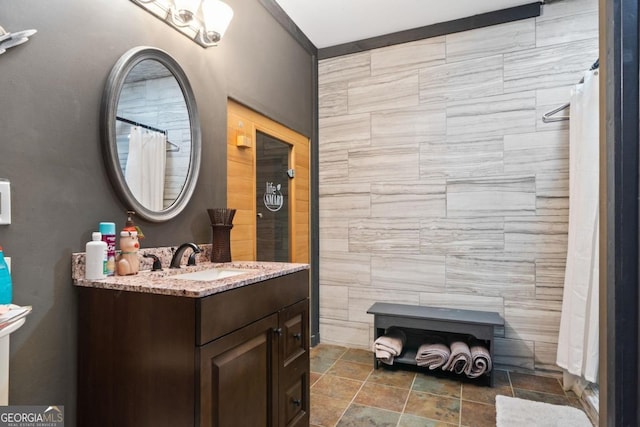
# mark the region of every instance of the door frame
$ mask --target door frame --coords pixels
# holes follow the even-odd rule
[[[232,259],[241,260],[255,260],[257,251],[256,227],[256,193],[256,135],[257,131],[270,135],[291,146],[289,162],[291,168],[295,169],[295,177],[290,182],[290,203],[289,207],[290,219],[290,262],[310,263],[310,145],[309,138],[284,126],[231,99],[228,102],[227,139],[227,203],[229,207],[237,209],[231,236]]]
[[[293,143],[291,162],[296,171],[296,178],[292,179],[297,206],[293,209],[290,221],[294,228],[291,234],[292,261],[310,264],[310,308],[311,346],[320,342],[319,325],[319,271],[318,190],[318,143],[317,102],[314,103],[314,119],[311,139],[279,123],[232,99],[228,99],[227,116],[227,206],[232,207],[243,206],[236,213],[231,234],[231,243],[232,259],[255,260],[255,221],[256,217],[255,204],[255,153],[252,147],[238,147],[238,137],[248,136],[247,142],[255,141],[255,131],[259,130],[288,143]],[[317,58],[313,56],[314,96],[317,101]],[[250,192],[251,203],[238,197]],[[306,178],[306,184],[302,187],[300,178]],[[305,209],[300,209],[303,200],[306,205]],[[242,121],[242,129],[238,125],[238,120]],[[233,173],[234,167],[239,170]],[[300,238],[304,235],[306,240]]]
[[[309,147],[305,152],[308,159],[309,186],[308,191],[309,212],[307,225],[309,229],[308,234],[309,242],[307,246],[309,253],[308,262],[311,266],[310,273],[310,305],[311,345],[315,347],[320,341],[319,313],[320,309],[319,281],[319,209],[318,205],[319,195],[318,168],[319,170],[318,129],[318,64],[317,55],[313,54],[310,59],[312,63],[312,74],[313,115],[311,137],[303,136]],[[268,119],[271,127],[277,127],[283,131],[295,132],[281,124],[266,117],[235,100],[230,98],[228,102],[227,112],[227,179],[229,174],[231,153],[237,156],[236,162],[245,162],[245,167],[249,167],[251,160],[251,152],[238,150],[237,144],[238,130],[236,124],[230,127],[232,113],[229,106],[240,107],[242,112],[253,116]],[[227,180],[227,205],[232,206],[235,202],[234,192],[230,190],[230,185],[235,185],[239,192],[248,189],[252,185],[249,181],[231,183]],[[237,214],[233,223],[242,226],[241,222],[250,220]],[[254,171],[247,171],[248,176],[254,181]],[[241,242],[235,242],[233,236],[234,232],[232,229],[232,246]],[[248,127],[244,131],[255,132],[253,128]],[[244,248],[249,252],[249,248]]]
[[[600,424],[610,426],[635,426],[639,424],[640,388],[639,344],[640,340],[640,311],[639,270],[640,261],[639,218],[640,177],[639,126],[639,44],[638,0],[599,0],[600,13],[601,101],[600,134],[601,145],[600,156],[600,255],[600,400]]]

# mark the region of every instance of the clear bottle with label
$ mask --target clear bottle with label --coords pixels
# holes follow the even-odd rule
[[[0,245],[0,304],[10,304],[12,301],[12,281],[9,269],[5,259],[2,248]]]
[[[102,240],[102,234],[99,232],[92,232],[92,240],[86,244],[85,261],[85,279],[92,280],[98,280],[106,277],[105,270],[105,265],[107,261],[107,251],[108,247],[106,242]]]

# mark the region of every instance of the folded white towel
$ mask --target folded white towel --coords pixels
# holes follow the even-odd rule
[[[389,352],[384,350],[378,349],[375,350],[376,358],[381,362],[390,365],[392,365],[394,361],[395,356]]]
[[[492,367],[492,362],[490,354],[488,350],[483,346],[479,344],[474,344],[470,347],[470,351],[472,360],[465,372],[468,377],[472,378],[476,378],[486,373],[491,371]]]
[[[421,345],[418,350],[416,356],[416,362],[418,366],[423,366],[427,367],[431,370],[433,370],[444,365],[448,361],[451,352],[448,346],[440,342],[434,342],[430,343],[426,343]]]
[[[454,341],[450,343],[451,353],[449,358],[445,365],[441,368],[444,370],[448,370],[460,374],[466,372],[466,371],[471,363],[471,354],[468,346],[465,342],[459,341]]]
[[[387,329],[384,335],[377,338],[374,344],[374,349],[380,349],[385,350],[397,356],[402,352],[402,349],[406,341],[406,337],[405,332],[397,328],[392,328]]]
[[[375,351],[376,357],[382,362],[390,365],[393,364],[394,357],[400,355],[402,352],[403,347],[406,341],[406,334],[400,329],[392,327],[387,329],[386,334],[376,339],[373,350]]]

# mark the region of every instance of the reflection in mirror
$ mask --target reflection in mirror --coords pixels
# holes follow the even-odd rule
[[[120,165],[128,185],[135,198],[144,206],[152,210],[158,211],[168,208],[177,198],[185,183],[189,166],[191,148],[190,127],[188,112],[180,87],[170,71],[161,63],[155,60],[143,60],[131,69],[124,82],[117,107],[116,128],[116,140]]]
[[[201,145],[199,123],[194,96],[185,74],[175,60],[165,52],[156,48],[141,47],[129,50],[115,65],[109,77],[103,98],[102,117],[103,150],[109,175],[126,207],[137,212],[141,217],[154,221],[162,221],[172,218],[184,209],[193,192],[199,170]]]

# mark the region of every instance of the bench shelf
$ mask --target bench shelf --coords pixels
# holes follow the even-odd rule
[[[366,313],[374,314],[375,339],[383,335],[388,327],[398,327],[408,332],[407,343],[401,355],[394,359],[394,364],[417,366],[415,359],[421,331],[425,335],[432,333],[447,336],[471,336],[485,343],[490,354],[493,364],[494,344],[494,327],[504,327],[504,321],[498,313],[459,309],[452,309],[389,303],[375,302]],[[481,381],[483,377],[492,388],[494,384],[493,369],[486,374],[476,379]],[[380,364],[374,355],[374,368],[378,368]],[[421,368],[426,372],[435,372],[425,368]]]

